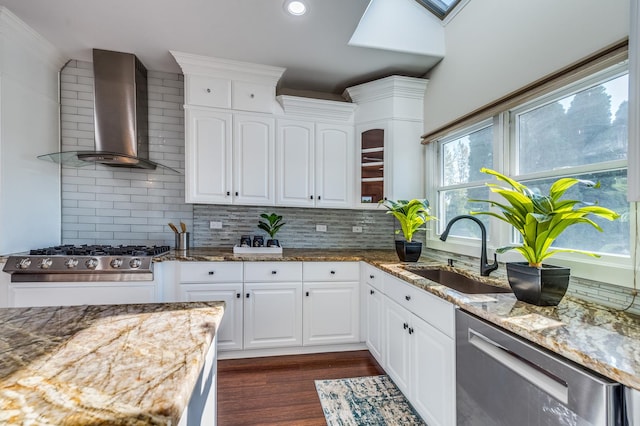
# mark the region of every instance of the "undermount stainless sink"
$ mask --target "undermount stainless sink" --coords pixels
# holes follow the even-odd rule
[[[511,293],[510,289],[496,286],[484,283],[455,272],[443,269],[432,269],[413,267],[405,267],[406,270],[412,273],[423,277],[462,293],[469,294]]]

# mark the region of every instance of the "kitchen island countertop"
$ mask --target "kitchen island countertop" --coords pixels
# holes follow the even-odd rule
[[[640,319],[635,315],[567,296],[555,307],[540,307],[517,301],[514,295],[510,293],[483,295],[466,295],[407,271],[393,250],[323,249],[284,249],[282,256],[250,255],[234,255],[231,249],[215,248],[202,248],[180,253],[170,252],[157,260],[203,261],[364,261],[413,285],[444,299],[465,310],[581,365],[632,388],[640,390]],[[418,263],[409,264],[418,267],[438,267],[453,270],[493,285],[508,287],[507,279],[496,277],[479,277],[476,271],[445,266],[440,262],[429,258],[427,249]]]
[[[0,309],[0,424],[67,424],[162,425],[177,424],[187,405],[224,312],[224,302],[180,303],[51,307]]]

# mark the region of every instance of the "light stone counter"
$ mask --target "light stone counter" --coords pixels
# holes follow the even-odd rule
[[[231,249],[208,248],[191,250],[184,254],[169,253],[157,260],[204,261],[260,261],[365,261],[416,286],[440,297],[467,311],[594,371],[630,387],[640,390],[640,320],[637,316],[565,296],[557,307],[540,307],[517,301],[513,294],[466,295],[406,271],[402,266],[393,250],[337,250],[284,249],[282,256],[234,256]],[[447,267],[436,261],[428,258],[428,250],[424,250],[420,263],[410,265],[425,267],[444,267],[498,286],[509,287],[505,278],[479,277],[475,271]]]
[[[120,425],[177,425],[187,405],[224,312],[224,302],[195,302],[188,303],[81,306],[0,309],[0,424],[63,425],[105,424]]]

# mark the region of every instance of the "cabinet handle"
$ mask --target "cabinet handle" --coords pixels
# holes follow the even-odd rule
[[[230,196],[230,191],[227,191],[226,194],[228,196]]]
[[[210,88],[207,88],[206,91],[207,93],[211,93],[212,92]]]
[[[372,295],[376,292],[374,290],[370,290],[370,295]]]
[[[271,271],[272,275],[278,274],[277,273],[277,271],[273,270]]]
[[[411,300],[411,296],[410,295],[406,295],[405,298],[408,302],[409,301]]]
[[[405,322],[403,325],[403,328],[406,330],[408,327],[408,323]]]
[[[376,277],[373,275],[368,276],[371,278],[369,279],[373,279]]]
[[[313,195],[310,195],[310,199],[313,200],[314,199]]]
[[[250,293],[246,293],[246,298],[250,298]]]
[[[331,269],[330,274],[335,275],[336,273],[336,271],[332,270]]]
[[[208,275],[214,275],[215,273],[215,271],[208,271]]]
[[[306,293],[306,297],[310,297],[308,296],[310,295],[308,291]]]
[[[238,292],[236,296],[238,299],[241,298],[241,294],[239,293]]]
[[[413,328],[409,328],[408,330],[409,334],[413,334],[414,330]]]

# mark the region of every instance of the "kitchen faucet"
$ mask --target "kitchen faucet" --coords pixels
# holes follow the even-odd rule
[[[445,241],[447,238],[451,228],[454,223],[461,219],[469,219],[475,222],[480,226],[481,232],[481,245],[480,268],[481,276],[489,276],[490,273],[498,268],[497,256],[494,252],[494,260],[493,264],[487,264],[487,242],[486,229],[483,223],[475,217],[470,215],[459,215],[449,221],[444,232],[440,235],[440,240]]]

